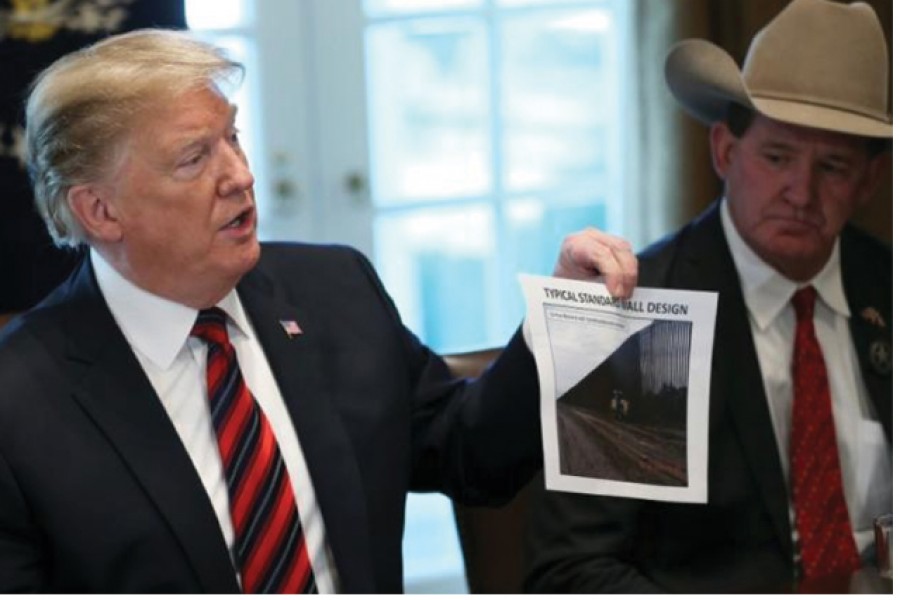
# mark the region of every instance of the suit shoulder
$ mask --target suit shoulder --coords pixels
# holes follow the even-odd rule
[[[639,263],[639,286],[662,287],[668,279],[668,275],[678,258],[684,240],[692,224],[688,224],[677,231],[669,234],[649,245],[637,255]]]
[[[891,250],[883,241],[855,226],[848,225],[841,234],[842,246],[842,252],[845,260],[852,264],[857,264],[869,269],[873,267],[886,268],[890,269],[892,264],[892,255]]]
[[[650,287],[678,287],[682,285],[678,274],[686,265],[695,264],[712,256],[720,256],[728,251],[722,228],[720,213],[721,202],[714,202],[692,220],[676,231],[667,235],[651,244],[638,254],[639,266],[639,285]]]
[[[273,281],[278,281],[285,289],[297,291],[306,288],[313,288],[321,292],[334,293],[357,293],[363,290],[375,290],[379,294],[384,294],[383,286],[368,258],[360,251],[349,246],[301,243],[267,243],[262,246],[261,258],[254,271]]]
[[[888,246],[873,236],[855,227],[848,226],[841,234],[841,259],[845,293],[854,313],[863,307],[876,306],[888,323],[892,323],[892,282],[893,274],[892,253]]]
[[[642,264],[647,263],[651,263],[663,260],[670,255],[675,252],[680,234],[683,232],[684,228],[669,234],[650,244],[637,255]]]
[[[262,256],[301,257],[328,257],[344,255],[360,255],[360,251],[350,246],[341,244],[332,244],[301,242],[283,242],[261,242]]]
[[[13,319],[0,332],[0,386],[6,393],[0,395],[0,410],[4,415],[1,420],[9,417],[7,410],[14,405],[20,407],[42,401],[50,394],[45,392],[53,381],[57,381],[60,376],[59,361],[67,346],[61,315],[64,309],[56,306],[35,308]]]
[[[318,267],[322,265],[357,261],[365,258],[361,252],[349,246],[336,244],[318,244],[295,242],[269,242],[261,244],[262,250],[259,264],[263,267],[289,264],[299,266]]]
[[[64,305],[57,304],[43,303],[32,309],[15,317],[0,330],[0,356],[8,355],[22,351],[23,346],[32,342],[37,339],[53,337],[61,335],[59,325],[62,315],[66,309]]]

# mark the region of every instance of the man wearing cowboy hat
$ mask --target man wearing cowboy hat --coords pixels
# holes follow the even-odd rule
[[[888,110],[888,54],[882,30],[871,6],[860,2],[849,5],[822,0],[795,0],[755,36],[742,70],[723,50],[703,40],[687,40],[673,47],[665,72],[670,90],[689,113],[710,126],[711,162],[724,183],[724,196],[692,223],[641,253],[639,285],[719,292],[710,398],[708,500],[705,504],[680,504],[546,492],[539,501],[529,541],[529,573],[525,588],[531,591],[708,592],[781,591],[850,573],[873,561],[872,518],[892,510],[891,252],[847,223],[854,211],[869,200],[885,167],[893,128]]]

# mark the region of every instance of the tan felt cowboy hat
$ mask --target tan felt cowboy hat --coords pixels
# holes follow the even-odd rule
[[[810,127],[869,137],[892,138],[892,122],[888,107],[889,64],[887,46],[877,16],[868,4],[859,1],[849,5],[823,0],[794,0],[754,37],[741,71],[735,62],[724,50],[706,40],[690,39],[676,44],[670,52],[665,65],[666,80],[671,91],[688,112],[707,124],[723,119],[729,102],[736,102],[775,120]]]

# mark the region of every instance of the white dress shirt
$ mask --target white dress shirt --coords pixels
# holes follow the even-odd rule
[[[99,287],[117,323],[142,366],[190,457],[213,506],[225,540],[233,557],[234,535],[230,514],[228,492],[207,397],[206,382],[206,343],[189,335],[198,314],[197,310],[154,295],[136,286],[124,278],[92,249],[90,256]],[[337,576],[325,534],[323,521],[296,432],[265,355],[236,293],[233,289],[218,305],[230,318],[227,327],[245,382],[270,422],[291,480],[317,586],[321,593],[336,592]]]
[[[790,300],[796,290],[811,284],[817,291],[814,318],[816,336],[822,349],[827,372],[846,502],[857,546],[861,553],[873,543],[873,518],[892,511],[892,469],[890,449],[865,385],[849,328],[850,310],[844,291],[840,267],[840,244],[836,242],[828,263],[811,281],[799,283],[787,279],[766,263],[746,244],[737,231],[729,213],[726,201],[721,204],[721,216],[728,245],[737,268],[761,371],[787,489],[790,490],[789,446],[792,415],[793,387],[791,367],[796,319]],[[792,506],[791,519],[793,538],[797,539]]]

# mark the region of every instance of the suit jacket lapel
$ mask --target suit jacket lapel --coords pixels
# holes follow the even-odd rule
[[[878,281],[867,272],[867,265],[851,264],[857,255],[853,249],[856,233],[848,229],[842,236],[842,277],[851,313],[850,328],[857,354],[863,379],[879,419],[883,426],[889,443],[892,443],[892,313],[890,283]],[[865,314],[871,315],[868,320]]]
[[[719,203],[715,203],[697,222],[684,246],[686,260],[680,263],[673,278],[676,286],[688,289],[709,289],[712,281],[719,292],[715,337],[716,348],[713,354],[711,399],[722,399],[719,406],[711,405],[711,423],[716,415],[715,411],[727,411],[744,449],[745,457],[757,482],[785,554],[792,556],[792,548],[786,488],[759,365],[736,270],[725,239],[719,214]]]
[[[196,471],[160,401],[108,309],[96,284],[89,261],[85,260],[72,281],[70,309],[63,324],[71,341],[67,350],[67,364],[76,383],[75,398],[104,434],[157,508],[179,542],[205,591],[238,592],[235,575],[217,519]]]
[[[308,318],[302,306],[285,300],[281,289],[266,275],[258,269],[247,275],[238,287],[242,303],[252,322],[295,426],[325,526],[326,536],[336,564],[341,592],[359,592],[374,589],[374,573],[371,561],[368,520],[362,479],[350,437],[330,397],[329,384],[324,376],[327,345],[314,320]],[[297,320],[303,334],[289,336],[281,324],[282,320]]]

